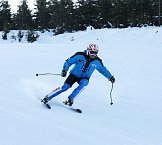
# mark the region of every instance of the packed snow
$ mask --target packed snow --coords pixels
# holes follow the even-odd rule
[[[0,38],[0,104],[0,144],[5,145],[90,145],[162,145],[162,90],[162,27],[148,27],[146,28],[107,29],[94,30],[88,29],[87,30],[73,33],[67,33],[56,36],[53,36],[52,32],[48,32],[42,33],[36,42],[32,43],[28,43],[24,40],[20,43],[9,39],[5,41]],[[113,101],[114,105],[110,105],[110,97],[111,83],[106,78],[96,71],[92,76],[89,84],[86,88],[75,100],[74,107],[82,109],[83,113],[81,114],[69,110],[64,107],[63,102],[78,84],[74,84],[72,88],[50,101],[51,110],[45,108],[40,102],[39,98],[42,98],[52,90],[59,86],[63,85],[65,79],[60,76],[49,75],[41,76],[36,76],[37,73],[60,73],[62,69],[64,61],[78,51],[82,51],[92,42],[98,44],[99,48],[99,57],[102,59],[104,64],[114,76],[116,79],[112,93]],[[3,34],[0,31],[0,36]]]

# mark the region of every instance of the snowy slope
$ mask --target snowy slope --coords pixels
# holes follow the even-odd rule
[[[147,28],[108,29],[94,30],[88,30],[83,32],[69,33],[64,34],[53,37],[48,33],[42,34],[38,41],[32,44],[25,43],[21,43],[0,40],[0,103],[1,101],[0,110],[1,117],[0,122],[0,144],[4,145],[86,145],[90,144],[95,145],[162,145],[162,141],[161,137],[162,131],[162,104],[162,90],[162,29],[157,27],[149,27]],[[62,101],[66,99],[71,92],[77,85],[76,83],[73,88],[62,94],[50,102],[52,108],[50,111],[39,103],[38,97],[42,97],[55,88],[62,85],[65,79],[59,76],[42,76],[36,77],[35,74],[48,72],[55,73],[60,73],[63,64],[65,60],[76,52],[84,50],[90,42],[96,42],[99,46],[100,50],[99,55],[102,59],[105,65],[115,77],[116,81],[112,95],[114,104],[111,107],[110,102],[109,94],[112,84],[96,71],[92,76],[89,85],[84,91],[76,100],[74,106],[82,108],[83,112],[81,115],[64,108]]]

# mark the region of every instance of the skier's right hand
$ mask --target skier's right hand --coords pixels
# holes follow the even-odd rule
[[[62,77],[66,77],[67,71],[66,70],[62,70],[61,75]]]

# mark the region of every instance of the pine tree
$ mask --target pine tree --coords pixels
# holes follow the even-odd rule
[[[60,2],[59,4],[58,0],[51,0],[49,3],[49,9],[48,7],[50,16],[49,27],[51,29],[55,29],[59,27],[60,25]]]
[[[71,0],[61,0],[60,3],[60,14],[61,12],[60,17],[60,22],[61,26],[65,31],[72,32],[73,26],[72,14],[73,12],[73,1]]]
[[[22,0],[20,6],[19,4],[17,12],[18,13],[14,14],[13,21],[13,27],[18,30],[25,30],[32,29],[33,25],[33,21],[31,11],[28,6],[27,3],[27,1],[26,0]]]
[[[11,19],[12,21],[11,16],[11,9],[9,3],[8,5],[8,1],[1,1],[0,4],[0,31],[5,31],[6,32],[10,30],[11,26]]]
[[[115,22],[114,18],[115,12],[114,13],[115,9],[113,6],[114,6],[114,5],[112,0],[101,0],[101,1],[99,0],[99,9],[100,7],[99,16],[100,16],[99,19],[101,27],[106,27],[110,28],[108,27],[113,27],[114,23],[115,23],[114,20]]]
[[[158,7],[159,3],[158,5],[158,0],[146,0],[148,1],[144,0],[143,1],[143,23],[149,25],[154,25],[155,23],[155,17],[159,16],[158,15]]]
[[[91,26],[95,28],[97,28],[108,27],[110,19],[111,19],[111,14],[112,8],[111,1],[103,0],[102,1],[98,0],[78,0],[77,2],[77,6],[78,6],[75,11],[77,16],[76,23],[77,24],[76,28],[82,30],[86,29],[87,26]]]
[[[70,32],[72,32],[73,28],[74,20],[72,15],[74,14],[74,8],[73,4],[74,4],[72,0],[64,0],[56,1],[58,0],[53,0],[49,2],[51,3],[49,5],[50,17],[50,27],[52,27],[56,29],[55,32],[56,36],[58,34],[64,33],[65,31]]]
[[[76,22],[77,26],[75,27],[79,27],[76,29],[81,30],[85,30],[87,26],[91,26],[90,25],[94,27],[95,27],[95,17],[96,19],[95,13],[98,13],[94,3],[96,1],[86,0],[78,0],[77,5],[78,5],[78,9],[77,7],[76,12],[78,13],[77,18],[77,24]]]
[[[35,4],[36,8],[36,11],[34,15],[35,15],[35,24],[37,25],[37,29],[42,30],[46,30],[44,29],[48,30],[50,27],[50,13],[48,7],[49,9],[49,2],[48,2],[45,0],[36,0],[36,6]]]
[[[74,23],[74,27],[73,25],[74,30],[78,31],[79,30],[85,30],[86,29],[85,24],[85,12],[86,14],[85,9],[85,0],[78,0],[76,3],[76,4],[73,16],[74,16],[74,21],[73,19]]]
[[[86,6],[86,10],[85,13],[86,11],[85,15],[86,13],[85,21],[87,24],[87,26],[91,26],[95,28],[100,28],[99,24],[100,20],[101,10],[99,5],[99,1],[98,0],[90,1],[92,0],[87,0],[86,3],[85,8]]]

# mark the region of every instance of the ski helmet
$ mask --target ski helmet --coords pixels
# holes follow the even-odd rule
[[[97,45],[93,43],[91,44],[87,47],[87,52],[90,57],[93,58],[97,56],[99,49]]]

